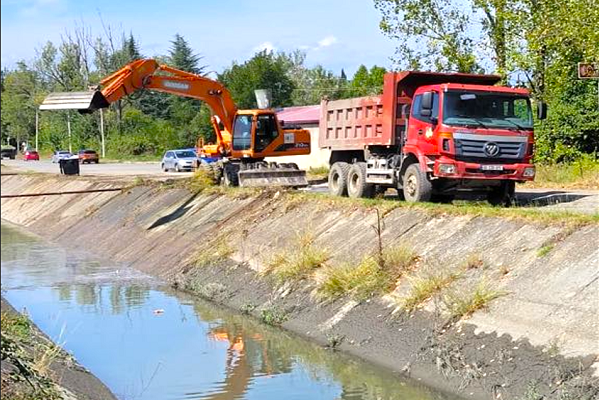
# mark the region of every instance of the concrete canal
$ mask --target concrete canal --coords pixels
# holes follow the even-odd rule
[[[335,351],[325,349],[289,333],[262,323],[255,319],[175,291],[157,280],[127,267],[96,259],[85,253],[64,249],[3,221],[1,235],[3,296],[19,311],[25,310],[35,324],[107,385],[119,399],[394,399],[418,400],[455,398],[419,385],[400,376]]]

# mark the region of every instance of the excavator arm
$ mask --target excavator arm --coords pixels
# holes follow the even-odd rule
[[[134,61],[103,79],[96,90],[88,92],[54,93],[47,97],[39,109],[76,109],[82,112],[87,112],[106,107],[111,104],[139,90],[148,89],[197,99],[206,103],[220,120],[227,131],[232,132],[233,123],[237,108],[228,90],[220,83],[205,77],[183,71],[164,65],[159,65],[154,59],[144,59]],[[222,137],[217,138],[222,144]],[[217,129],[217,136],[221,135]]]

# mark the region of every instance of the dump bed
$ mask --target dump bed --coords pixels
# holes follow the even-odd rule
[[[495,75],[482,75],[455,73],[440,73],[412,71],[408,72],[393,72],[385,74],[383,92],[381,96],[364,97],[321,102],[321,111],[319,133],[319,147],[334,150],[361,150],[369,146],[392,146],[399,142],[400,136],[406,124],[401,112],[403,105],[411,103],[414,92],[419,86],[447,83],[454,83],[488,85],[495,85],[501,78]]]

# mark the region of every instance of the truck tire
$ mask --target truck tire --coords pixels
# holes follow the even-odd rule
[[[425,202],[430,200],[432,195],[433,189],[432,183],[428,179],[425,172],[421,171],[420,166],[417,162],[408,166],[403,177],[403,192],[406,202]]]
[[[341,196],[347,196],[347,184],[348,174],[350,169],[350,165],[345,162],[335,162],[331,168],[329,173],[329,177],[328,182],[329,191],[332,195]]]
[[[494,206],[502,206],[509,207],[512,205],[515,198],[515,181],[502,181],[500,186],[493,187],[487,195],[487,199],[490,204]]]
[[[223,169],[222,184],[227,187],[235,187],[239,186],[239,174],[238,176],[239,169],[239,165],[231,163],[225,164]]]
[[[366,183],[366,162],[358,162],[352,165],[348,173],[347,184],[347,190],[349,197],[356,198],[370,198],[374,197],[375,185]]]

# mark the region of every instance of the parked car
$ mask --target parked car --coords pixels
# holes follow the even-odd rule
[[[52,163],[57,163],[62,159],[68,159],[73,155],[68,151],[62,151],[58,150],[54,152],[52,156]]]
[[[31,161],[31,160],[35,161],[39,161],[40,159],[39,154],[37,151],[33,150],[26,150],[23,156],[23,160],[27,161]]]
[[[80,163],[94,163],[98,164],[99,162],[99,157],[98,153],[94,150],[80,150],[78,154],[79,159]]]
[[[8,145],[2,145],[1,150],[1,159],[7,158],[12,159],[14,160],[16,157],[17,151],[15,147]]]
[[[197,155],[195,151],[190,149],[182,149],[178,150],[173,150],[167,151],[163,157],[161,164],[161,169],[166,172],[170,170],[174,170],[177,172],[186,171],[190,171],[197,167],[198,163],[198,159]]]

